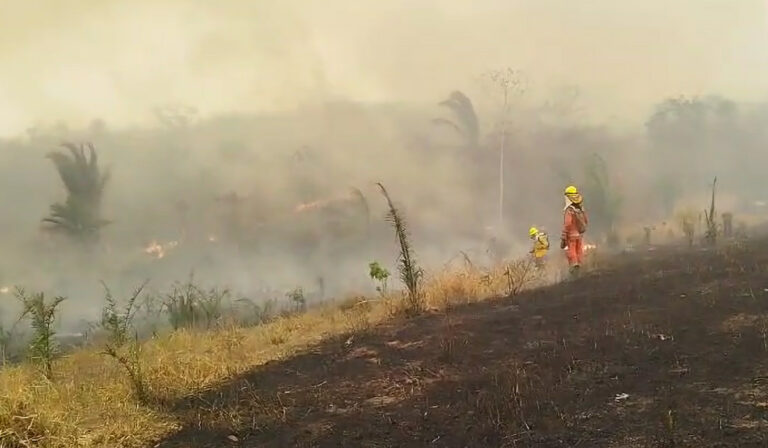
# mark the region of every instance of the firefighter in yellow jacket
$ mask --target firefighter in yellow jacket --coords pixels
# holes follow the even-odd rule
[[[531,227],[529,230],[529,235],[533,242],[533,247],[529,252],[533,257],[535,263],[538,268],[543,268],[545,263],[545,258],[549,249],[549,242],[547,232],[540,231],[535,227]]]

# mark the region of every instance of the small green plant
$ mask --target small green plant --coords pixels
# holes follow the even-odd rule
[[[133,320],[138,309],[137,300],[146,286],[146,280],[133,293],[121,308],[108,287],[104,283],[106,304],[103,311],[101,325],[108,335],[103,354],[112,358],[124,368],[132,387],[137,401],[143,404],[148,401],[148,394],[142,371],[140,356],[141,348],[138,335],[133,326]]]
[[[375,290],[381,294],[386,294],[387,290],[387,284],[390,273],[387,269],[382,267],[377,261],[372,261],[374,262],[369,263],[369,274],[370,278],[378,283]]]
[[[398,260],[398,268],[401,279],[407,288],[407,294],[406,296],[409,314],[418,314],[424,311],[425,307],[425,299],[421,289],[421,280],[423,276],[423,271],[416,263],[407,229],[406,223],[402,215],[394,205],[385,187],[380,182],[378,185],[387,202],[389,208],[388,219],[394,228],[400,248]]]
[[[146,281],[138,287],[127,301],[122,310],[120,309],[117,301],[106,284],[102,282],[105,292],[105,298],[106,304],[103,310],[101,325],[103,329],[107,331],[111,343],[118,346],[122,346],[127,342],[129,335],[129,331],[132,327],[132,321],[139,307],[136,302],[139,297],[146,286],[148,282]]]
[[[288,292],[285,296],[292,301],[294,305],[295,312],[304,312],[306,309],[306,299],[302,288],[297,288]]]
[[[53,373],[53,360],[58,351],[55,336],[54,325],[57,314],[57,306],[66,299],[60,296],[55,297],[50,303],[46,302],[44,293],[40,292],[28,295],[19,287],[16,291],[16,297],[21,301],[23,309],[20,319],[28,318],[34,333],[33,339],[29,346],[29,355],[32,360],[40,365],[42,374],[48,379],[52,379]]]

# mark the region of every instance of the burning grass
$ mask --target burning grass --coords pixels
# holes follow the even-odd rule
[[[387,320],[402,318],[407,307],[407,292],[386,292],[375,298],[354,298],[313,308],[305,313],[289,313],[253,327],[237,326],[224,318],[212,329],[183,328],[141,343],[133,361],[141,369],[146,405],[138,405],[134,386],[119,363],[112,362],[96,347],[88,347],[53,361],[54,379],[49,381],[30,363],[5,368],[0,373],[0,447],[81,447],[104,446],[141,447],[160,439],[183,426],[179,419],[166,405],[198,394],[267,362],[286,358],[333,336],[351,337]],[[422,288],[427,309],[434,312],[445,312],[460,304],[516,293],[534,281],[537,275],[528,262],[516,262],[487,270],[468,265],[426,275]]]

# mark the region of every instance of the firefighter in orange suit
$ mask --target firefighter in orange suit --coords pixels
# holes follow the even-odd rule
[[[565,189],[565,194],[564,223],[561,238],[561,248],[566,250],[566,253],[569,264],[571,274],[575,275],[578,274],[583,258],[583,235],[586,231],[588,220],[587,215],[583,208],[583,198],[575,186],[570,186]]]

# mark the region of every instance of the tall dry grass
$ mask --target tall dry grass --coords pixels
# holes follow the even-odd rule
[[[403,314],[409,309],[408,291],[385,293],[377,298],[356,298],[312,309],[305,313],[283,316],[263,325],[246,328],[226,324],[209,330],[184,328],[142,343],[138,354],[149,405],[140,405],[136,400],[135,391],[120,365],[103,356],[96,347],[83,349],[54,361],[55,381],[46,380],[32,364],[26,364],[5,368],[0,373],[0,447],[147,447],[182,426],[177,416],[164,410],[163,404],[200,392],[268,361],[284,359],[328,337],[366,331],[378,324]],[[540,277],[522,261],[488,270],[469,265],[451,268],[425,276],[423,290],[426,307],[433,312],[446,312],[459,305],[518,292],[523,288],[534,284]]]

